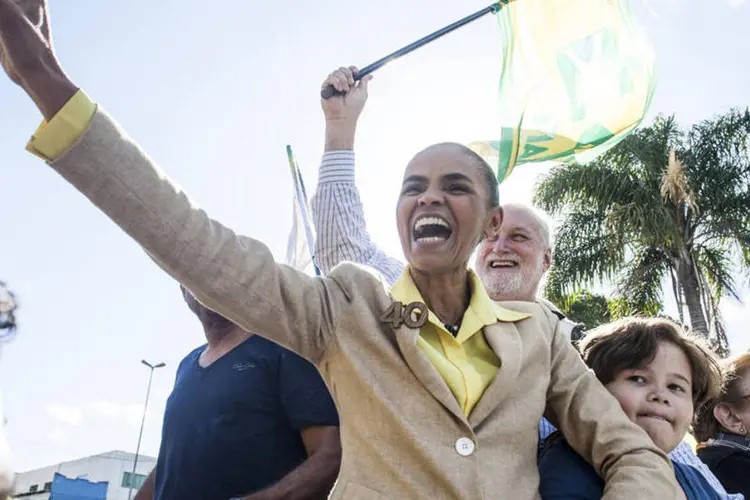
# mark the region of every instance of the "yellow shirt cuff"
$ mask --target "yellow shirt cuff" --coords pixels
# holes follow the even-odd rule
[[[46,120],[42,123],[33,135],[26,147],[28,151],[45,160],[50,162],[55,160],[72,147],[75,143],[87,129],[96,109],[96,104],[80,89],[47,124]]]

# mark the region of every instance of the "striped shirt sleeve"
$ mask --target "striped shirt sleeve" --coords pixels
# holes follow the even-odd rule
[[[311,201],[312,214],[317,236],[315,247],[315,261],[321,272],[325,275],[338,264],[345,261],[349,261],[369,266],[380,273],[389,286],[397,281],[403,270],[404,264],[398,260],[387,255],[373,243],[367,230],[363,207],[355,181],[355,155],[353,151],[334,151],[325,153],[320,167],[317,190]]]
[[[704,477],[715,491],[723,498],[730,500],[742,499],[743,495],[731,495],[727,493],[725,489],[716,477],[710,470],[696,455],[688,443],[683,440],[669,455],[672,460],[679,463],[691,466],[699,471]]]

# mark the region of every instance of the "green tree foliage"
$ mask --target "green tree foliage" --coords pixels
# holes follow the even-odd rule
[[[599,280],[613,282],[617,289],[609,311],[617,316],[636,313],[655,315],[663,308],[663,283],[668,282],[677,303],[681,322],[685,311],[693,329],[706,335],[719,351],[727,352],[727,338],[719,310],[719,300],[728,296],[739,300],[733,275],[735,265],[746,272],[750,269],[750,161],[748,145],[750,134],[750,111],[731,110],[725,114],[697,124],[685,131],[681,130],[673,117],[658,117],[651,126],[640,129],[603,155],[586,165],[577,164],[555,167],[535,188],[534,202],[548,212],[561,217],[562,222],[556,235],[555,263],[547,284],[547,296],[558,297],[573,294],[583,286]]]

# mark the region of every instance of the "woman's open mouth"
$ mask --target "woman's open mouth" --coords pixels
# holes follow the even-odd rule
[[[434,215],[425,215],[417,218],[413,226],[412,235],[415,242],[422,243],[435,243],[447,241],[453,233],[451,225],[442,217]]]

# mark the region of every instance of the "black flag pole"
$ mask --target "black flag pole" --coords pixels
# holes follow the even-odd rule
[[[501,0],[485,8],[428,35],[361,69],[355,77],[355,82],[372,73],[386,64],[407,54],[445,35],[490,13],[497,13],[502,7],[515,0]],[[324,100],[338,94],[337,90],[330,85],[322,90],[321,95]]]

